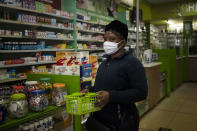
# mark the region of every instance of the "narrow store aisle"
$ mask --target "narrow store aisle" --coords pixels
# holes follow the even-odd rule
[[[160,103],[152,110],[149,112],[141,119],[140,124],[140,130],[138,131],[157,131],[161,127],[165,128],[169,128],[173,131],[197,131],[197,83],[186,83],[173,92],[169,98],[166,98]]]

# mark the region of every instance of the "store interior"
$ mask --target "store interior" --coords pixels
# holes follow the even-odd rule
[[[136,103],[141,119],[139,131],[163,131],[165,127],[171,131],[196,131],[195,122],[197,117],[193,117],[197,108],[195,90],[196,92],[197,70],[197,0],[0,0],[0,115],[0,131],[31,131],[37,129],[51,131],[83,131],[84,122],[89,115],[84,115],[82,105],[77,113],[67,106],[70,100],[69,95],[78,92],[83,89],[93,88],[97,71],[99,66],[105,59],[103,46],[105,25],[114,20],[118,20],[128,25],[128,40],[125,49],[140,60],[144,67],[148,83],[148,95],[147,99]],[[87,113],[98,110],[92,108]],[[174,119],[179,119],[182,121],[178,122]]]

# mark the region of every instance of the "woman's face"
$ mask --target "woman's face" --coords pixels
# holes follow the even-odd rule
[[[106,31],[104,37],[104,41],[116,42],[116,43],[120,42],[121,39],[115,34],[114,33],[110,31]]]
[[[117,34],[110,31],[106,31],[104,35],[104,41],[108,41],[112,42],[119,43],[118,46],[119,47],[125,44],[125,40],[121,39],[121,36]]]

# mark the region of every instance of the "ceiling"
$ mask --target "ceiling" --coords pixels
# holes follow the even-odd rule
[[[180,1],[182,0],[146,0],[149,2],[153,4],[157,4],[166,3],[173,2]]]

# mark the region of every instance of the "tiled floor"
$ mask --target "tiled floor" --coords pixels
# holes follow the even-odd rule
[[[170,97],[166,98],[161,102],[153,109],[149,112],[141,119],[140,124],[140,130],[138,131],[156,131],[161,127],[167,128],[171,128],[172,130],[173,131],[197,131],[197,83],[185,83],[180,87],[173,92]]]

